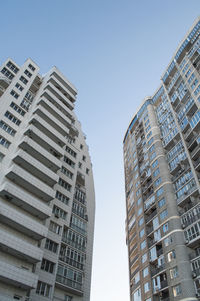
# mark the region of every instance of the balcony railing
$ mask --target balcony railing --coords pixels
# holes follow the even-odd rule
[[[74,280],[69,279],[64,277],[57,274],[56,276],[56,280],[59,284],[60,283],[65,286],[72,288],[81,292],[82,292],[82,284],[74,281]]]
[[[151,271],[152,276],[156,276],[155,275],[160,273],[161,272],[165,269],[165,264],[163,264],[163,265],[153,269]]]

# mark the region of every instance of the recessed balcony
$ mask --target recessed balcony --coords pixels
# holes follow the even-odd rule
[[[5,282],[14,286],[19,287],[25,289],[31,289],[36,288],[37,285],[38,275],[34,274],[31,272],[7,263],[5,262],[0,261],[0,281]]]
[[[38,198],[35,197],[31,194],[23,190],[17,185],[11,182],[5,182],[4,184],[0,186],[0,196],[3,198],[8,200],[17,206],[18,206],[33,215],[41,219],[42,220],[46,219],[51,216],[52,212],[52,209],[44,203]]]
[[[24,134],[30,137],[31,138],[45,149],[50,152],[53,151],[56,153],[58,158],[60,158],[62,157],[64,153],[64,149],[43,133],[37,128],[33,125],[30,125],[27,129]]]
[[[44,200],[45,201],[51,201],[55,196],[55,191],[49,186],[42,182],[36,177],[32,175],[28,172],[19,166],[15,164],[13,164],[6,174],[6,177],[12,181],[39,198]]]
[[[30,138],[27,136],[25,136],[19,145],[19,147],[23,149],[27,152],[33,157],[40,161],[43,164],[49,168],[53,171],[56,172],[61,168],[62,164],[62,163],[56,156],[56,155],[52,149],[50,152],[46,150],[42,147],[36,142],[31,138]]]
[[[42,260],[43,252],[41,249],[23,240],[18,238],[15,236],[10,234],[3,230],[0,230],[0,249],[6,253],[10,254],[14,256],[22,259],[32,263],[36,263]]]
[[[11,293],[13,295],[6,295],[0,292],[0,300],[3,301],[11,301],[15,300],[13,299],[14,295]],[[31,301],[31,298],[29,297],[23,297],[19,300],[22,301]]]
[[[29,123],[32,124],[34,124],[37,128],[51,139],[56,143],[62,147],[65,145],[65,137],[58,131],[52,126],[42,118],[40,116],[36,115],[34,115],[34,116],[30,121]]]
[[[29,217],[20,212],[17,211],[10,206],[5,205],[4,203],[0,202],[0,220],[4,223],[11,227],[21,232],[30,237],[34,238],[35,240],[39,240],[47,236],[47,232],[48,230],[45,226],[38,222],[37,222]]]
[[[39,161],[34,158],[29,154],[26,152],[22,150],[19,150],[15,155],[15,156],[13,159],[13,161],[17,164],[22,167],[34,176],[51,187],[57,183],[59,178],[58,175],[44,165]]]
[[[43,98],[39,100],[38,105],[35,110],[34,113],[42,118],[58,131],[64,136],[66,136],[69,132],[68,126],[71,122],[71,119],[70,119],[57,108],[53,106],[51,102],[46,98],[46,94],[41,97]]]

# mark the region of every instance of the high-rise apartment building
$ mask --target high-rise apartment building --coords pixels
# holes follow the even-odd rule
[[[198,19],[178,48],[162,78],[162,83],[154,95],[145,99],[133,118],[128,128],[123,141],[124,149],[125,182],[127,215],[126,226],[130,280],[130,293],[131,301],[145,301],[200,300],[200,162],[200,19]]]
[[[85,136],[81,130],[81,126],[74,113],[77,90],[62,74],[55,66],[44,76],[39,75],[39,68],[30,58],[20,67],[13,60],[9,59],[0,67],[0,209],[0,301],[18,300],[25,301],[86,301],[90,300],[90,291],[94,222],[95,201],[92,168]]]

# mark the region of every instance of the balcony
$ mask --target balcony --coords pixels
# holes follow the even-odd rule
[[[31,138],[27,137],[24,137],[22,141],[20,142],[19,147],[26,151],[33,157],[40,161],[43,164],[55,172],[59,170],[57,169],[60,169],[62,165],[62,163],[55,155],[53,150],[50,151],[52,152],[49,152],[42,147]]]
[[[31,138],[45,149],[50,152],[52,151],[56,153],[57,157],[60,158],[62,157],[64,153],[64,149],[43,133],[33,125],[30,125],[24,134],[30,137]]]
[[[51,187],[57,183],[58,181],[59,176],[50,169],[48,168],[39,161],[26,152],[22,150],[19,150],[15,155],[15,156],[13,159],[14,162],[25,169],[27,171],[34,176]]]
[[[66,140],[65,136],[62,135],[56,128],[52,126],[42,118],[40,116],[34,115],[34,116],[29,123],[32,124],[33,124],[42,132],[56,143],[62,147],[65,145],[65,140]]]
[[[8,200],[17,206],[18,206],[33,215],[36,216],[42,220],[43,220],[51,216],[52,210],[51,208],[42,202],[37,198],[25,191],[24,191],[18,186],[11,182],[5,182],[4,184],[0,186],[0,196],[3,198]]]
[[[181,190],[183,191],[182,195],[178,196],[180,197],[177,196],[177,205],[182,206],[183,206],[187,203],[190,198],[194,196],[195,197],[199,195],[197,185],[196,187],[196,183],[194,179],[193,179],[183,187],[179,190]]]
[[[165,264],[162,264],[164,265],[154,268],[151,269],[151,275],[154,276],[162,272],[166,269]]]
[[[0,281],[8,283],[13,285],[19,287],[19,286],[24,289],[31,289],[36,288],[37,285],[38,275],[34,274],[29,271],[23,269],[9,264],[5,262],[0,261]]]
[[[160,286],[158,286],[154,287],[153,295],[154,294],[159,294],[161,290],[164,290],[169,287],[168,286],[167,280],[164,280],[160,282]]]
[[[51,125],[64,136],[65,136],[69,133],[68,126],[71,122],[71,120],[56,107],[52,106],[52,103],[47,99],[46,98],[46,94],[44,94],[42,99],[39,100],[38,105],[35,110],[34,113],[41,117],[43,119]]]
[[[1,293],[0,294],[0,300],[3,301],[12,301],[17,299],[13,299],[14,297],[13,293],[11,297],[11,295],[5,295]],[[31,301],[31,298],[29,297],[24,297],[20,298],[20,301]]]
[[[47,236],[47,232],[48,230],[45,226],[25,215],[17,211],[11,207],[4,204],[4,203],[0,202],[0,220],[4,223],[22,233],[23,233],[28,236],[34,238],[32,239],[38,240],[42,239]]]
[[[199,172],[200,170],[200,157],[193,163],[195,170]]]
[[[147,215],[145,219],[147,225],[157,214],[157,210],[155,210],[149,215]]]
[[[182,221],[182,226],[184,229],[188,226],[189,226],[195,222],[195,221],[200,220],[200,213],[197,214],[192,216],[192,215],[190,216],[188,211],[188,215],[187,218],[189,219],[185,220],[185,218],[183,223]]]
[[[47,202],[52,200],[55,196],[55,191],[49,186],[42,182],[36,177],[32,175],[28,172],[19,166],[15,164],[13,164],[6,174],[6,177],[23,188],[36,196],[40,199],[42,199]]]
[[[8,233],[3,230],[0,230],[0,249],[4,251],[6,253],[22,259],[32,263],[36,263],[42,260],[43,252],[41,249],[31,244],[24,241],[25,240],[20,239],[15,236]]]
[[[58,287],[60,287],[65,290],[70,292],[71,293],[79,296],[83,296],[82,286],[83,285],[70,279],[64,277],[57,274],[56,277],[56,284],[54,284]]]

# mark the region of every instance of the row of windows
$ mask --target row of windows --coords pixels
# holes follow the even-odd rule
[[[0,136],[0,145],[4,146],[5,148],[9,148],[10,144],[10,142],[6,139],[4,137]]]
[[[52,221],[50,221],[49,230],[59,235],[60,235],[61,230],[61,226]]]
[[[11,107],[18,113],[23,116],[25,115],[25,111],[24,111],[18,106],[13,102],[11,102],[10,107]]]
[[[73,168],[75,168],[75,164],[72,160],[65,156],[64,157],[64,162],[65,162],[70,166]]]
[[[20,70],[10,61],[5,65],[16,74],[18,74],[16,73]]]
[[[71,179],[73,178],[73,173],[71,172],[63,166],[61,168],[61,172]]]
[[[68,231],[64,231],[63,236],[64,241],[68,244],[72,246],[77,249],[82,250],[80,251],[85,251],[86,247],[87,240],[86,237],[84,237],[70,229],[66,230]]]
[[[69,198],[58,191],[56,191],[56,198],[62,202],[67,205],[69,204]]]
[[[5,75],[8,79],[12,80],[14,77],[14,76],[8,69],[4,67],[1,71],[1,73]]]
[[[53,211],[52,212],[57,216],[65,220],[67,219],[67,212],[60,208],[54,205],[53,207]]]
[[[3,115],[6,117],[15,124],[19,126],[21,122],[19,119],[18,119],[8,111],[5,111],[7,112]]]
[[[58,184],[64,188],[69,191],[71,191],[71,185],[65,181],[61,178],[59,178]]]
[[[5,131],[12,136],[14,136],[16,132],[16,131],[9,126],[3,121],[1,119],[0,124],[0,128],[1,128]]]
[[[68,146],[66,146],[66,151],[75,158],[76,158],[77,155],[75,151],[74,151]]]
[[[18,93],[17,93],[13,90],[12,89],[10,93],[14,98],[18,99],[19,95]]]

